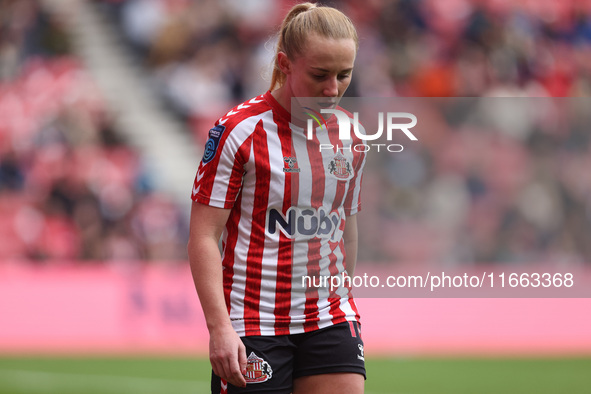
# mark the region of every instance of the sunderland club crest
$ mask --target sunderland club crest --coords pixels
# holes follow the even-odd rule
[[[339,180],[347,180],[353,177],[353,170],[350,161],[339,151],[335,156],[330,162],[328,167],[329,173]]]
[[[265,382],[271,378],[273,372],[268,362],[263,359],[259,357],[253,352],[248,356],[247,363],[245,379],[247,383],[260,383]]]

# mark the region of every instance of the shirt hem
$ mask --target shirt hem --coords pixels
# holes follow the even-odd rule
[[[303,324],[283,326],[278,328],[274,327],[263,327],[258,330],[247,331],[235,328],[234,329],[240,337],[261,336],[280,336],[275,333],[278,331],[289,331],[289,335],[295,335],[318,330],[333,326],[345,322],[352,321],[361,324],[360,320],[355,316],[345,316],[335,321],[331,320],[327,322],[318,322],[318,326],[312,330],[306,330]]]

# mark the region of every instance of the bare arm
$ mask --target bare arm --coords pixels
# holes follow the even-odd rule
[[[346,267],[347,273],[351,278],[354,274],[357,261],[358,243],[358,231],[357,218],[356,214],[351,216],[347,217],[346,225],[343,233],[343,237],[346,255]]]
[[[218,242],[229,215],[230,210],[215,208],[194,202],[192,206],[190,224],[190,236],[188,246],[188,254],[194,282],[205,317],[210,336],[209,349],[209,356],[214,373],[235,386],[246,387],[244,376],[246,365],[246,350],[241,340],[232,327],[224,300],[222,266],[221,257],[218,247]]]

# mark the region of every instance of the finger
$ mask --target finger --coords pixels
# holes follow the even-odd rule
[[[239,361],[242,357],[242,352],[244,351],[239,350],[237,355],[231,361],[231,368],[233,384],[240,387],[246,387],[246,381],[243,375],[246,371],[246,364],[243,370],[241,366]]]
[[[246,382],[241,373],[238,366],[238,354],[229,354],[223,357],[212,357],[211,362],[214,373],[221,378],[235,386],[240,387],[245,387]]]
[[[224,372],[224,368],[221,367],[217,369],[217,372],[215,368],[213,373],[221,379],[221,381],[234,385],[236,385],[236,382],[227,374],[229,373]]]
[[[245,346],[241,346],[238,352],[238,362],[239,374],[237,378],[242,386],[240,387],[246,387],[246,381],[245,379],[247,362],[246,351],[244,347]]]
[[[212,367],[213,373],[217,376],[221,378],[225,378],[225,374],[219,362],[212,360],[210,360],[211,365]]]
[[[239,387],[246,387],[246,382],[245,378],[240,371],[235,375],[236,385]]]
[[[230,383],[234,384],[232,377],[233,374],[231,366],[231,356],[227,356],[223,357],[219,355],[210,359],[213,371],[216,375]]]
[[[232,361],[228,359],[224,359],[222,363],[223,367],[222,369],[223,371],[223,375],[222,377],[228,382],[234,385],[238,385],[234,376],[234,372],[231,365]]]
[[[245,346],[241,344],[240,348],[239,349],[239,365],[241,373],[244,376],[246,373],[247,359]]]

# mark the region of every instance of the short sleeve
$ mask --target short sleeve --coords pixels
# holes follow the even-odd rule
[[[208,139],[205,145],[204,153],[194,180],[192,195],[193,201],[220,208],[228,208],[232,207],[241,188],[244,171],[244,162],[241,156],[241,144],[233,136],[232,130],[218,123],[209,132]]]

